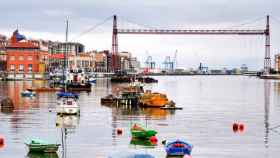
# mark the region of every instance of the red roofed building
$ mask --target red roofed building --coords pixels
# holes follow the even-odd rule
[[[45,70],[45,66],[43,62],[44,62],[46,57],[48,56],[48,52],[46,52],[40,51],[40,45],[35,42],[28,41],[24,40],[19,41],[15,40],[15,35],[16,37],[15,31],[9,43],[6,47],[7,55],[7,72],[21,73],[25,74],[30,73],[43,73]]]

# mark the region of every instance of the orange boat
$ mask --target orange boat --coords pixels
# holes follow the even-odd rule
[[[155,92],[153,93],[150,92],[152,91],[148,91],[146,92],[139,98],[139,102],[141,106],[146,107],[162,107],[169,103],[167,96],[164,94]]]
[[[60,91],[63,89],[59,88],[55,88],[45,87],[42,87],[38,88],[29,88],[28,90],[39,92],[51,92]]]

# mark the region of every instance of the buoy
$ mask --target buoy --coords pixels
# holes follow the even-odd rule
[[[234,123],[232,126],[233,131],[236,132],[237,132],[239,127],[238,123]]]
[[[242,132],[244,131],[245,127],[246,126],[242,123],[240,123],[238,127],[239,131]]]
[[[4,137],[0,136],[0,145],[4,145]]]
[[[157,136],[152,136],[151,138],[150,136],[150,140],[152,143],[156,143],[158,141],[156,137]]]
[[[192,156],[190,155],[186,155],[188,154],[184,155],[184,157],[182,158],[192,158]]]
[[[117,128],[117,134],[120,135],[124,132],[123,131],[121,128]]]

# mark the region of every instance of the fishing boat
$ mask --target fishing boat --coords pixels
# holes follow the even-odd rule
[[[167,98],[166,94],[159,93],[155,92],[152,93],[151,91],[147,91],[142,95],[140,96],[139,101],[140,106],[147,107],[159,107],[159,108],[164,106],[168,104],[169,102],[168,98]]]
[[[29,148],[29,152],[34,152],[49,153],[53,153],[57,152],[58,148],[59,148],[60,144],[52,143],[50,143],[44,140],[38,139],[32,139],[25,142],[25,143],[28,148]]]
[[[21,96],[24,97],[32,97],[36,96],[36,93],[34,91],[30,90],[26,89],[28,90],[24,90],[26,91],[21,92]]]
[[[67,90],[72,91],[91,91],[91,86],[92,86],[88,79],[88,78],[84,72],[80,69],[76,69],[76,70],[73,69],[67,72],[66,73],[66,86]]]
[[[176,140],[174,141],[168,142],[164,142],[165,146],[165,150],[168,156],[178,156],[191,155],[191,153],[193,146],[190,144],[186,142],[180,140]]]
[[[133,138],[144,139],[149,139],[151,137],[156,135],[158,133],[154,130],[152,130],[146,129],[140,126],[141,125],[134,124],[131,128],[131,134]]]
[[[56,110],[57,112],[57,114],[62,114],[75,115],[80,113],[80,108],[76,101],[78,99],[78,95],[72,93],[66,92],[61,92],[57,94],[58,97]]]

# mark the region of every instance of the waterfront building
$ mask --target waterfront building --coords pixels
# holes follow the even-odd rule
[[[50,41],[48,45],[48,50],[50,58],[49,61],[49,67],[50,71],[54,71],[57,69],[62,69],[64,64],[64,52],[67,52],[67,55],[70,56],[77,56],[80,54],[84,53],[84,49],[85,49],[84,45],[80,43],[68,42],[52,42]]]
[[[7,60],[6,47],[8,43],[7,37],[5,35],[1,35],[0,33],[0,72],[2,72],[6,70]]]
[[[278,73],[280,70],[280,54],[276,54],[275,57],[274,61],[275,65],[275,69]]]
[[[22,78],[26,78],[26,76],[33,78],[32,75],[35,73],[41,73],[41,74],[45,73],[46,66],[45,61],[47,60],[48,56],[48,52],[44,51],[40,51],[40,46],[35,42],[26,40],[25,36],[22,35],[18,33],[17,29],[13,34],[7,46],[6,45],[7,59],[7,66],[6,71],[15,76],[12,77],[16,77],[16,74],[20,79]]]
[[[81,69],[87,71],[85,72],[90,72],[94,70],[94,56],[90,55],[92,54],[85,53],[81,53],[77,55],[70,55],[68,59],[69,68],[72,69]]]

